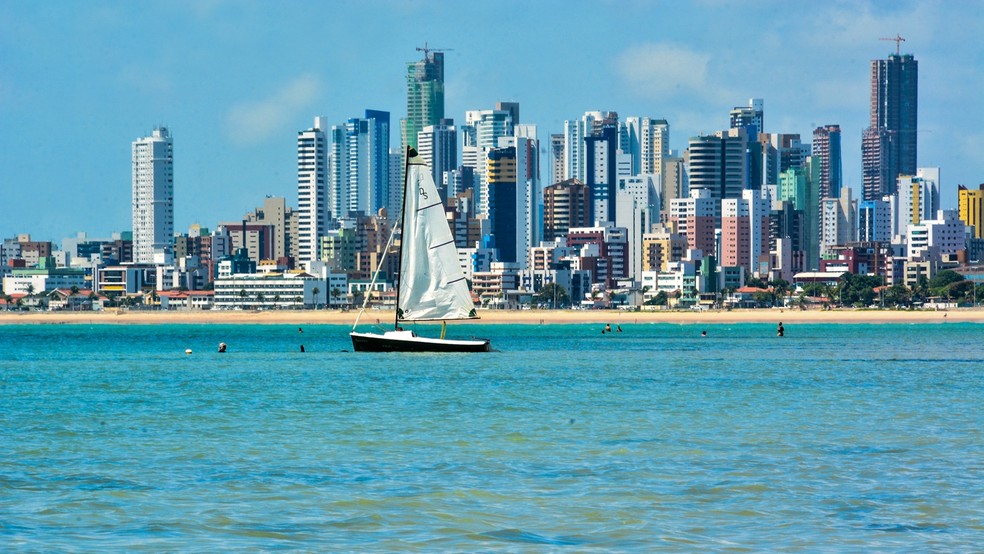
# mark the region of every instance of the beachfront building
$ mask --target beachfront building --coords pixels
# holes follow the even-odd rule
[[[323,299],[327,288],[325,281],[306,273],[286,273],[284,274],[237,274],[227,277],[216,279],[214,285],[214,305],[216,309],[289,309],[310,308],[316,305],[315,287],[319,289],[319,297]]]
[[[159,291],[157,294],[159,305],[161,310],[210,310],[214,305],[214,291],[191,291],[169,290],[167,291]]]
[[[55,268],[50,257],[42,260],[38,267],[26,268],[12,268],[9,276],[3,278],[3,292],[7,294],[22,293],[40,293],[56,289],[87,288],[85,270],[73,268]]]
[[[173,218],[173,143],[166,127],[154,128],[150,136],[137,139],[132,144],[132,204],[133,254],[135,263],[170,263],[173,252],[174,223]]]

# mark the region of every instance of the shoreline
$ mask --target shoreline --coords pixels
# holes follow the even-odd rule
[[[479,312],[480,319],[455,324],[585,324],[671,323],[682,324],[775,323],[781,321],[788,323],[874,324],[898,324],[964,322],[984,323],[984,308],[966,308],[943,310],[870,310],[836,309],[827,311],[778,309],[774,308],[724,311],[651,311],[595,310],[483,310]],[[100,312],[0,312],[0,325],[24,324],[28,325],[63,324],[77,325],[100,324],[116,325],[131,324],[147,325],[160,324],[264,324],[268,325],[321,324],[353,325],[358,315],[357,310],[343,312],[335,310],[265,311],[123,311],[108,310]],[[359,324],[375,324],[377,319],[384,323],[393,321],[393,311],[367,310]]]

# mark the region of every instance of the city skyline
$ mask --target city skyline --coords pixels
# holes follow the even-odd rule
[[[843,183],[861,198],[861,130],[869,124],[869,63],[895,52],[895,44],[880,39],[902,34],[901,51],[919,59],[919,167],[941,167],[942,208],[956,208],[958,183],[977,189],[984,133],[974,126],[982,109],[974,93],[982,83],[979,54],[957,55],[982,17],[970,8],[934,2],[835,4],[808,11],[773,2],[739,8],[711,1],[682,6],[652,2],[610,3],[538,3],[531,6],[509,2],[492,7],[379,1],[371,8],[298,3],[286,14],[262,4],[221,3],[144,6],[100,2],[73,18],[63,17],[67,4],[13,5],[0,20],[0,45],[12,60],[0,68],[0,169],[4,201],[11,207],[0,220],[0,236],[30,233],[37,240],[59,240],[82,230],[95,237],[130,229],[130,144],[157,126],[168,126],[174,141],[174,229],[181,232],[196,223],[209,227],[236,217],[272,194],[297,205],[296,137],[319,115],[336,126],[371,109],[389,111],[394,122],[406,117],[406,64],[423,57],[416,47],[445,48],[446,116],[462,123],[467,110],[491,109],[497,101],[519,102],[524,122],[538,125],[542,161],[548,159],[549,134],[563,132],[563,121],[593,110],[617,111],[620,117],[648,117],[668,120],[672,150],[683,150],[690,136],[727,129],[729,111],[754,97],[765,99],[765,132],[797,133],[808,143],[816,126],[839,125],[842,129]],[[345,26],[372,12],[384,39],[376,41]],[[557,42],[577,21],[587,22],[583,41]],[[653,21],[658,32],[625,32],[623,28],[638,20]],[[312,39],[319,29],[338,31],[323,43]],[[504,27],[526,40],[502,40]],[[545,161],[540,175],[545,187],[552,184]]]

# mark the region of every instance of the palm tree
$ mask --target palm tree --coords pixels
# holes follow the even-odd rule
[[[256,296],[256,300],[258,304],[262,305],[265,299],[265,295],[261,292],[257,292]]]
[[[33,300],[34,296],[35,288],[33,284],[29,283],[26,288],[27,296],[28,300]]]
[[[314,306],[316,310],[319,304],[319,295],[321,291],[320,287],[315,286],[312,291],[314,296]]]
[[[239,291],[239,297],[240,295],[242,305],[242,309],[245,309],[245,300],[247,296],[247,292],[244,288]]]
[[[334,287],[331,291],[331,295],[333,299],[333,304],[337,304],[337,302],[338,298],[342,295],[342,291],[337,287]]]
[[[281,302],[281,297],[279,293],[275,294],[273,299],[274,305],[275,308],[279,308],[280,300]]]

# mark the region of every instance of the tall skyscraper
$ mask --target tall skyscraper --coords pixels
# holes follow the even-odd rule
[[[329,213],[328,198],[328,127],[325,117],[316,117],[312,128],[299,132],[297,140],[298,172],[298,248],[299,262],[318,260],[319,240],[328,233],[331,216],[337,215]],[[336,204],[335,209],[342,208]],[[341,163],[340,159],[334,163]]]
[[[963,221],[966,226],[973,226],[973,238],[984,238],[984,184],[980,184],[978,190],[970,189],[962,185],[958,185],[958,198],[959,218]]]
[[[898,175],[913,175],[917,166],[917,114],[918,92],[918,64],[912,55],[893,54],[884,60],[872,60],[871,66],[870,125],[863,133],[862,154],[864,189],[864,200],[873,200],[894,192]]]
[[[154,128],[150,136],[137,139],[132,144],[132,201],[133,257],[135,263],[169,263],[173,250],[174,231],[173,214],[173,142],[166,127]]]
[[[826,125],[815,129],[813,134],[812,155],[820,163],[820,175],[819,190],[820,198],[839,198],[842,185],[841,142],[841,131],[839,125]]]
[[[407,145],[417,148],[418,133],[425,127],[439,124],[444,117],[444,53],[424,47],[424,59],[407,64],[407,118],[401,120],[401,151],[405,151]]]

